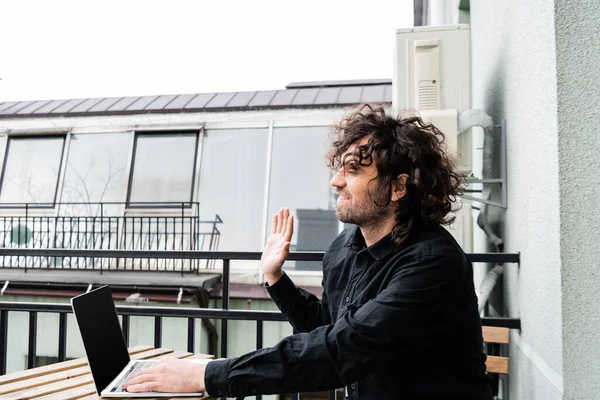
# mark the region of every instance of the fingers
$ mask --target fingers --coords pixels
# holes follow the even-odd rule
[[[159,384],[158,386],[158,382],[144,382],[146,383],[137,384],[126,387],[127,392],[147,392],[155,390],[158,390]]]
[[[144,371],[135,375],[124,382],[122,386],[128,391],[144,391],[146,386],[152,384],[157,385],[158,383],[156,381],[157,376],[146,371]],[[153,388],[148,390],[154,390]]]
[[[286,224],[285,231],[283,237],[283,238],[286,242],[290,242],[293,234],[294,223],[294,219],[293,215],[289,215],[289,209],[288,211],[288,215],[286,220]]]
[[[290,213],[289,208],[281,208],[278,212],[273,215],[272,224],[272,234],[281,234],[284,241],[290,241],[293,234],[293,221],[294,217]]]
[[[276,215],[277,221],[277,225],[275,233],[280,233],[282,228],[283,220],[283,215],[282,217],[283,211],[283,209],[280,209],[278,213]]]

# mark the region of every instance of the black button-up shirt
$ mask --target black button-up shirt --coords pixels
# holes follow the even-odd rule
[[[373,400],[426,398],[431,399],[492,399],[490,380],[485,371],[481,324],[474,287],[471,263],[458,244],[443,227],[436,227],[412,238],[401,246],[396,246],[389,235],[370,247],[366,246],[360,230],[353,226],[341,233],[325,253],[323,263],[323,293],[321,301],[308,292],[295,286],[286,274],[267,290],[288,320],[299,333],[286,338],[273,347],[252,352],[238,358],[212,362],[207,365],[205,379],[207,391],[212,397],[328,390],[346,386],[350,399]]]

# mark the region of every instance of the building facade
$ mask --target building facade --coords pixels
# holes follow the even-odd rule
[[[519,399],[595,399],[600,391],[599,369],[600,351],[595,345],[600,324],[600,317],[597,311],[599,284],[597,262],[600,255],[595,228],[600,222],[597,211],[600,201],[597,169],[600,140],[594,130],[599,114],[600,94],[595,83],[599,73],[600,43],[597,39],[600,8],[597,2],[576,0],[568,1],[537,0],[524,2],[514,1],[491,2],[479,1],[461,1],[459,14],[462,22],[471,23],[472,106],[488,111],[495,121],[507,120],[508,207],[491,215],[491,220],[505,241],[505,252],[521,252],[521,269],[505,268],[502,294],[496,304],[498,312],[521,318],[522,330],[512,332],[510,354],[511,397]],[[486,250],[486,244],[479,244],[475,251]]]

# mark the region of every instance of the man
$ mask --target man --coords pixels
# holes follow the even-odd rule
[[[343,120],[337,127],[329,162],[337,171],[331,182],[339,195],[336,214],[340,221],[355,225],[340,234],[325,253],[323,263],[323,294],[321,300],[294,285],[281,268],[288,254],[293,228],[293,217],[286,208],[274,216],[272,233],[262,255],[261,265],[267,280],[267,290],[288,320],[299,333],[286,338],[274,347],[251,352],[238,358],[214,361],[204,366],[190,365],[184,361],[170,361],[130,380],[128,390],[195,391],[205,389],[212,397],[317,391],[346,387],[349,398],[374,400],[428,398],[492,399],[490,381],[486,374],[481,327],[470,262],[452,237],[441,225],[451,223],[449,215],[456,197],[461,195],[461,179],[444,149],[443,134],[417,117],[395,120],[382,109],[364,106]]]

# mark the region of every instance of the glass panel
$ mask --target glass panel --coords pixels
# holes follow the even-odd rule
[[[143,202],[165,203],[170,202],[190,202],[192,193],[197,135],[196,133],[169,133],[167,134],[138,134],[136,145],[133,176],[129,201],[132,203]]]
[[[124,203],[127,185],[127,167],[129,151],[131,146],[132,134],[128,133],[99,133],[97,134],[80,134],[71,136],[61,199],[61,203],[70,203],[61,205],[59,211],[60,215],[76,215],[97,216],[101,214],[105,216],[118,214],[122,208],[119,204],[103,205],[101,210],[98,203],[113,202]]]
[[[217,213],[224,222],[216,227],[221,231],[218,250],[231,251],[262,251],[261,235],[263,212],[267,141],[268,131],[264,129],[241,129],[239,130],[219,130],[207,131],[203,141],[202,158],[199,189],[200,215],[202,220],[214,220]]]
[[[3,173],[2,187],[0,193],[0,203],[43,203],[54,204],[64,144],[64,137],[37,137],[35,138],[10,138],[7,146],[8,152]]]
[[[269,229],[272,215],[283,207],[288,207],[295,217],[295,229],[291,247],[291,251],[324,251],[338,232],[338,224],[335,214],[335,199],[334,192],[329,183],[331,176],[325,157],[329,147],[328,127],[295,127],[293,128],[278,128],[274,130],[271,176],[269,195]],[[303,270],[320,270],[320,263],[300,262],[287,262],[285,267]]]

